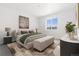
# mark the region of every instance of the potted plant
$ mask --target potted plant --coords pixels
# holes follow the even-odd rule
[[[65,27],[66,27],[66,31],[69,35],[70,39],[74,39],[75,27],[77,25],[73,24],[71,23],[73,22],[68,22]]]

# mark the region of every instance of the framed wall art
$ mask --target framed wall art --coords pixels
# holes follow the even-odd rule
[[[28,17],[20,16],[19,17],[19,29],[29,29],[29,18]]]

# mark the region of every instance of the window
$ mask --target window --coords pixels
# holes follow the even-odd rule
[[[47,29],[51,29],[49,30],[53,29],[57,29],[58,19],[56,18],[50,18],[52,19],[48,19],[47,22]]]

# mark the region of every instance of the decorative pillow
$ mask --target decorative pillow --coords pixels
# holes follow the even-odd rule
[[[25,31],[21,31],[21,34],[27,34],[29,32]]]
[[[29,33],[34,33],[34,31],[29,31]]]

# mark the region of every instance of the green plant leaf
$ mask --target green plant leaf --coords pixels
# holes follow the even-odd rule
[[[74,31],[74,27],[77,25],[73,24],[71,23],[73,22],[68,22],[65,27],[67,32],[73,32]]]

